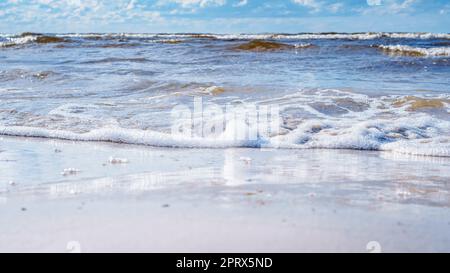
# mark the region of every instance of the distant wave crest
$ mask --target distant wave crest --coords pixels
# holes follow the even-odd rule
[[[380,45],[379,48],[388,53],[393,54],[412,56],[450,56],[450,47],[445,47],[425,48],[415,47],[403,45]]]
[[[63,34],[57,36],[66,37],[77,37],[84,38],[101,37],[105,38],[112,37],[147,38],[170,38],[174,39],[181,38],[215,39],[230,40],[240,39],[244,40],[265,39],[342,39],[367,40],[384,38],[401,39],[450,39],[450,34],[442,33],[392,33],[380,32],[376,33],[369,32],[365,33],[310,33],[288,34],[278,34],[274,33],[266,34],[176,34],[166,33],[154,34],[132,33],[102,34]]]
[[[16,36],[3,36],[4,41],[0,41],[0,47],[9,47],[33,43],[44,44],[52,43],[56,43],[67,42],[64,38],[56,36],[49,35],[45,35],[34,33],[23,33],[23,34]]]
[[[35,36],[25,36],[23,37],[5,37],[5,41],[0,42],[0,47],[9,47],[13,46],[26,44],[34,42],[38,38]]]
[[[53,39],[75,38],[101,40],[124,38],[137,39],[167,39],[171,40],[186,39],[207,39],[230,40],[265,40],[270,39],[275,40],[279,39],[292,40],[336,39],[355,40],[394,39],[450,39],[450,34],[444,33],[393,33],[379,32],[375,33],[371,32],[363,33],[314,33],[282,34],[273,33],[263,34],[216,34],[160,33],[78,33],[56,34],[27,33],[18,34],[0,34],[0,38],[5,40],[0,42],[0,46],[7,46],[23,44],[33,42],[37,42],[44,37],[50,37]],[[61,42],[64,40],[55,40],[55,42]]]

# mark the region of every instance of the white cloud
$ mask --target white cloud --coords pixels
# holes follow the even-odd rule
[[[363,8],[359,10],[362,14],[366,15],[373,14],[382,14],[380,15],[392,14],[409,13],[414,11],[414,5],[421,0],[367,0],[368,4],[366,8]]]
[[[404,0],[403,2],[399,2],[399,3],[396,2],[389,5],[388,8],[392,10],[395,13],[397,13],[407,9],[412,8],[410,7],[418,1],[416,0]]]
[[[291,0],[295,3],[299,5],[304,6],[310,8],[315,12],[316,12],[320,11],[322,4],[318,2],[315,0]]]
[[[331,12],[334,13],[336,13],[342,10],[344,6],[344,4],[342,3],[335,3],[330,5],[326,8]]]
[[[174,9],[169,12],[169,14],[174,15],[178,15],[193,14],[197,12],[197,9],[195,8],[191,8],[193,9]]]
[[[318,2],[315,1],[317,0],[293,0],[294,3],[305,6],[310,7],[314,7],[319,6]]]
[[[131,0],[127,6],[126,8],[127,10],[131,10],[135,8],[136,2],[136,0]]]
[[[334,3],[328,4],[323,1],[311,0],[292,0],[292,2],[305,7],[310,8],[312,12],[318,12],[322,10],[326,10],[332,13],[336,13],[340,11],[341,11],[344,6],[344,4],[340,2],[336,2]]]
[[[425,2],[425,0],[361,0],[357,6],[356,1],[332,0],[287,0],[281,1],[266,0],[262,2],[245,0],[119,0],[112,1],[107,0],[0,0],[0,29],[4,32],[12,32],[29,31],[44,32],[48,30],[58,32],[126,31],[157,32],[163,31],[214,32],[241,31],[258,32],[267,32],[275,29],[279,30],[296,32],[301,29],[315,31],[364,31],[381,29],[395,31],[409,30],[420,31],[425,31],[429,29],[444,30],[447,24],[438,22],[447,22],[450,14],[450,7],[447,3],[424,10],[430,18],[428,25],[414,19],[408,21],[412,24],[399,24],[399,20],[403,20],[398,14],[405,16],[414,15],[415,9],[419,10],[419,1]],[[222,21],[218,20],[213,21],[209,16],[203,17],[208,11],[201,8],[223,6],[228,3],[228,7],[223,9],[221,15]],[[249,6],[254,4],[255,8],[248,11],[244,8],[240,12],[249,12],[238,18],[226,15],[237,11],[230,6]],[[303,7],[311,13],[320,12],[326,15],[318,14],[300,17],[298,9],[291,9],[292,5]],[[307,29],[302,25],[304,20],[315,20],[311,27]],[[331,18],[338,18],[326,25],[323,22]],[[340,20],[348,18],[346,25],[340,25]],[[349,16],[338,16],[343,11],[349,12]],[[182,16],[197,12],[195,16]],[[262,16],[268,16],[266,19],[259,21]],[[168,16],[164,18],[159,11],[163,14]],[[289,15],[293,17],[288,20]]]
[[[445,15],[449,13],[450,13],[450,4],[445,5],[443,8],[442,7],[439,11],[439,14],[444,15]]]
[[[381,5],[382,1],[380,0],[366,0],[367,4],[370,6],[377,6]]]
[[[240,0],[240,1],[234,4],[233,7],[240,7],[244,6],[248,4],[248,0]]]
[[[180,5],[181,7],[186,8],[191,8],[195,6],[203,7],[212,6],[222,6],[226,4],[226,0],[160,0],[157,5],[164,5],[168,3],[175,3]]]
[[[29,0],[25,2],[24,0],[8,0],[8,4],[0,4],[3,14],[1,18],[3,22],[13,22],[17,25],[33,25],[39,29],[46,25],[55,25],[68,26],[74,24],[82,26],[90,26],[96,22],[102,24],[125,22],[131,20],[143,22],[151,22],[163,20],[159,12],[150,10],[145,6],[139,4],[139,0],[117,0],[113,1],[103,0]]]

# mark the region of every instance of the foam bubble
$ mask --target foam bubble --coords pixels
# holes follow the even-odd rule
[[[65,176],[74,175],[75,175],[80,172],[80,170],[73,168],[68,168],[64,169],[61,173],[61,175]]]
[[[108,162],[111,164],[128,164],[129,162],[129,160],[125,158],[123,158],[111,157],[113,156],[109,157]]]

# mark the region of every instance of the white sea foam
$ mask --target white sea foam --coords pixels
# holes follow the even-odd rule
[[[68,38],[96,38],[98,37],[106,39],[111,38],[125,38],[150,39],[149,42],[153,39],[183,40],[193,38],[210,38],[222,40],[230,40],[275,39],[298,40],[333,39],[364,40],[371,40],[383,38],[400,39],[421,39],[425,40],[430,39],[450,39],[450,34],[442,33],[386,33],[381,32],[377,33],[312,33],[290,34],[277,34],[273,33],[263,34],[175,34],[167,33],[163,34],[153,33],[82,33],[56,34],[53,35],[57,37]],[[23,37],[12,34],[0,34],[0,38],[2,38],[6,41],[0,41],[0,47],[10,46],[30,43],[36,40],[38,36],[34,35],[28,35]]]
[[[450,39],[450,34],[444,33],[389,33],[381,32],[375,33],[370,32],[366,33],[312,33],[290,34],[275,34],[271,33],[267,34],[200,34],[206,37],[211,37],[217,39],[231,40],[232,39],[312,39],[342,39],[363,40],[367,40],[383,38],[406,39]],[[118,37],[141,38],[170,38],[174,39],[179,38],[199,37],[197,35],[189,34],[177,34],[137,33],[126,33],[104,34],[80,33],[78,34],[59,34],[58,37],[77,37],[81,38],[98,37]]]
[[[367,121],[355,122],[350,120],[328,121],[317,120],[307,121],[298,128],[286,136],[279,136],[276,142],[283,148],[315,148],[338,149],[375,150],[391,151],[402,153],[416,155],[437,156],[450,157],[450,122],[437,119],[424,115],[416,115],[409,117],[405,117],[394,120],[376,119]]]
[[[216,138],[188,137],[180,135],[173,135],[154,131],[113,127],[98,129],[85,133],[78,133],[67,131],[15,126],[0,127],[0,135],[52,138],[77,141],[99,141],[132,144],[165,147],[194,148],[220,148],[235,147],[305,149],[311,149],[315,148],[332,149],[380,150],[415,155],[450,157],[450,122],[431,117],[425,114],[417,114],[396,119],[376,119],[361,121],[356,121],[352,119],[332,120],[326,120],[314,119],[303,122],[294,130],[285,135],[270,137],[260,137],[255,140],[236,140],[226,131]]]
[[[36,36],[28,35],[30,36],[18,37],[5,37],[6,41],[0,42],[0,47],[5,47],[17,45],[25,44],[33,42],[38,38]]]
[[[0,135],[52,138],[79,141],[100,141],[153,146],[191,148],[263,147],[274,148],[309,149],[315,148],[338,149],[381,150],[407,154],[450,157],[450,120],[433,117],[430,111],[442,114],[448,113],[450,96],[445,94],[417,97],[396,95],[375,97],[343,90],[328,89],[301,91],[278,97],[256,101],[257,105],[279,105],[285,123],[283,135],[271,136],[258,135],[255,140],[238,140],[234,138],[236,128],[228,123],[224,132],[216,137],[188,137],[181,135],[173,135],[157,131],[121,128],[118,122],[101,123],[96,127],[80,128],[88,133],[77,133],[70,130],[71,126],[61,124],[53,130],[45,128],[28,126],[0,126]],[[50,115],[64,116],[69,120],[74,118],[96,122],[85,115],[65,115],[65,111],[51,111]],[[293,108],[304,117],[299,119],[291,116],[288,111]],[[69,109],[78,109],[78,105],[70,105]],[[427,108],[428,102],[435,108]],[[91,109],[86,104],[84,109]]]
[[[405,54],[415,54],[425,56],[450,56],[450,47],[444,47],[426,48],[414,47],[403,45],[380,45],[379,48],[392,53]]]
[[[223,39],[227,40],[232,39],[340,39],[363,40],[369,40],[383,38],[408,39],[450,39],[450,34],[440,33],[385,33],[379,32],[381,33],[314,33],[292,34],[214,34],[208,35],[218,39]],[[173,38],[172,34],[165,34],[162,36],[169,35]]]
[[[300,44],[295,44],[294,47],[297,48],[305,48],[312,47],[313,45],[309,43],[298,43]]]

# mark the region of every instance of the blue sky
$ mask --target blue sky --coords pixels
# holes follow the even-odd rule
[[[450,32],[450,0],[272,0],[268,1],[264,0],[0,0],[0,33],[14,33],[27,31],[44,32],[191,32],[238,33],[283,32],[289,33],[308,32],[325,32],[329,31],[346,32],[387,31]]]

